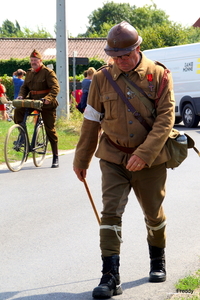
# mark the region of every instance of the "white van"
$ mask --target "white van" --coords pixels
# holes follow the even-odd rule
[[[186,127],[192,128],[197,127],[200,120],[200,43],[191,44],[169,47],[161,48],[150,50],[146,50],[142,52],[150,59],[163,63],[172,73],[174,85],[174,89],[176,104],[176,122],[178,125],[182,120]]]

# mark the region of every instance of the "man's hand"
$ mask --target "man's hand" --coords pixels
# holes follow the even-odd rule
[[[44,100],[44,104],[50,104],[50,101],[46,100]]]
[[[74,167],[73,168],[73,169],[77,176],[79,180],[83,182],[86,177],[86,174],[87,170],[86,169],[82,169]]]
[[[145,166],[146,164],[142,159],[135,155],[131,156],[127,164],[126,169],[128,169],[130,171],[137,171],[142,170]]]
[[[22,96],[18,96],[17,99],[23,99],[23,97]]]
[[[45,99],[46,98],[42,98],[39,100],[43,101],[43,103],[48,105],[49,103],[50,105],[50,101]]]

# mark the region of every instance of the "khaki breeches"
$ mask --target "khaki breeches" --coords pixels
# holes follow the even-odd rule
[[[47,109],[43,108],[42,112],[42,116],[45,128],[45,130],[51,145],[57,144],[58,140],[58,138],[55,127],[56,115],[56,109]],[[17,124],[21,123],[23,120],[25,109],[23,108],[16,108],[14,114],[14,122]]]
[[[103,160],[100,160],[100,165],[102,173],[102,189],[103,207],[100,230],[100,246],[103,256],[109,256],[117,254],[120,254],[121,222],[122,216],[128,201],[128,196],[132,188],[142,209],[147,229],[147,240],[150,245],[165,248],[165,222],[166,218],[163,210],[162,203],[165,196],[166,169],[165,164],[158,165],[135,172],[130,172],[122,165],[113,164]]]

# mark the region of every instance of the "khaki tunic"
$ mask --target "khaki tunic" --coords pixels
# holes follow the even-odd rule
[[[36,72],[31,69],[27,70],[26,77],[24,83],[21,88],[19,94],[19,96],[26,98],[30,97],[31,99],[38,100],[42,98],[49,101],[52,105],[51,106],[56,108],[58,104],[56,98],[60,90],[58,80],[54,71],[50,69],[43,65],[39,72]],[[37,94],[31,93],[31,91],[36,91],[39,93]],[[40,93],[39,92],[39,91],[44,91]]]
[[[130,155],[135,154],[146,162],[147,167],[164,163],[170,159],[170,155],[165,145],[165,143],[174,124],[174,120],[175,116],[174,111],[175,105],[172,78],[170,72],[168,75],[168,82],[160,97],[156,111],[157,116],[154,118],[151,111],[141,100],[144,96],[136,90],[131,96],[130,102],[152,128],[149,133],[129,110],[120,97],[108,81],[100,69],[94,76],[90,88],[88,99],[88,107],[86,108],[84,121],[82,127],[81,137],[77,146],[74,161],[74,166],[83,169],[87,169],[93,154],[97,146],[96,156],[110,162],[126,165]],[[163,75],[165,66],[147,59],[143,53],[141,61],[136,68],[128,73],[129,79],[136,83],[153,101],[157,98],[157,93],[159,89]],[[122,77],[122,71],[115,65],[106,67],[125,95],[127,95],[128,88]],[[124,147],[138,147],[132,154],[127,154],[119,150],[109,142],[104,133],[102,135],[98,145],[98,135],[100,128],[106,133],[113,142]],[[98,112],[102,116],[102,120],[97,120],[92,117],[91,108],[94,112]],[[148,73],[152,75],[152,81],[148,82],[147,77]],[[149,87],[150,85],[154,88]]]

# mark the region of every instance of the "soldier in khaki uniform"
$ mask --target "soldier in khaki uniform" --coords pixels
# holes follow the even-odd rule
[[[50,142],[52,150],[53,156],[52,168],[56,168],[59,167],[58,158],[58,139],[55,127],[56,114],[56,110],[58,103],[56,97],[58,94],[60,89],[59,85],[58,80],[54,71],[50,69],[43,65],[42,61],[42,57],[40,53],[36,50],[31,53],[30,58],[31,68],[27,71],[25,80],[19,92],[18,99],[30,98],[35,100],[44,99],[44,102],[42,110],[42,116],[44,123],[46,132]],[[14,123],[21,123],[23,120],[24,112],[24,108],[16,108],[14,115]]]
[[[164,88],[157,104],[156,115],[153,115],[152,111],[143,100],[144,96],[135,88],[131,88],[126,79],[130,80],[135,83],[153,100],[148,103],[154,103],[163,77],[165,66],[146,58],[140,50],[142,39],[134,28],[128,22],[123,22],[112,27],[108,34],[105,52],[113,58],[113,63],[105,67],[134,107],[145,120],[151,129],[149,130],[139,121],[122,100],[102,71],[103,68],[94,75],[90,88],[87,106],[85,112],[80,139],[76,149],[74,160],[74,170],[79,180],[83,181],[91,159],[97,145],[99,130],[103,130],[95,156],[100,157],[100,166],[102,173],[102,190],[103,206],[100,230],[100,245],[103,263],[102,277],[99,285],[93,290],[93,297],[99,299],[109,298],[113,295],[118,295],[122,293],[119,272],[119,260],[121,236],[121,222],[123,213],[128,200],[128,196],[132,187],[143,212],[147,230],[147,239],[150,257],[150,265],[149,282],[161,282],[166,280],[165,259],[164,249],[165,245],[165,231],[166,219],[162,205],[165,194],[166,170],[165,162],[171,158],[165,144],[174,123],[174,99],[172,78],[169,72],[167,83]]]

